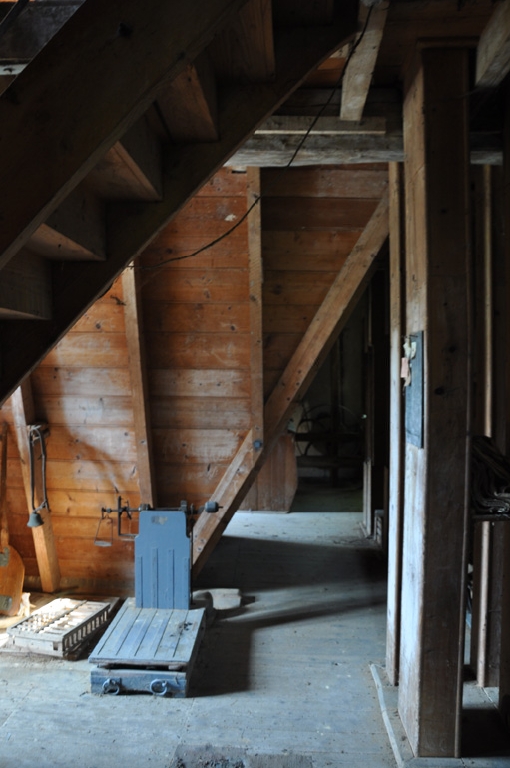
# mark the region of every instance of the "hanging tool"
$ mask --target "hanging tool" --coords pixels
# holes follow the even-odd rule
[[[9,543],[9,535],[7,517],[6,492],[7,457],[7,424],[3,424],[0,435],[0,535],[0,614],[11,616],[16,616],[19,612],[21,600],[25,570],[23,562],[19,554]]]
[[[45,425],[38,424],[29,426],[29,448],[30,470],[31,494],[31,503],[32,509],[27,526],[33,528],[38,527],[44,524],[44,520],[39,512],[44,509],[50,512],[46,486],[46,462],[47,458],[45,436],[48,431]],[[36,486],[37,482],[36,477],[36,466],[39,466],[35,458],[36,443],[40,443],[40,454],[41,458],[40,471],[41,472],[40,485],[42,500],[40,504],[36,507],[35,502]]]

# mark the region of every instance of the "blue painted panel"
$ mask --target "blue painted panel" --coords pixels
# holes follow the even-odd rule
[[[191,574],[191,546],[187,531],[186,511],[182,509],[176,510],[149,510],[140,512],[139,532],[135,539],[135,596],[136,606],[142,608],[166,608],[189,609],[190,604]]]

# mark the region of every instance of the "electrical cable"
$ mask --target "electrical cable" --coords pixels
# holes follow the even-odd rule
[[[332,87],[330,95],[322,105],[299,142],[291,157],[284,167],[279,170],[282,175],[291,167],[313,129],[330,104],[342,84],[346,70],[355,52],[362,41],[366,32],[368,25],[374,6],[370,6],[361,33],[349,52],[340,76],[336,84]],[[189,259],[198,255],[221,242],[232,234],[248,217],[254,209],[260,202],[262,196],[258,196],[236,223],[225,232],[210,242],[191,253],[166,259],[153,265],[132,265],[131,268],[135,268],[141,270],[146,271],[158,269],[170,263]],[[265,195],[276,182],[276,178],[272,184],[265,189]]]

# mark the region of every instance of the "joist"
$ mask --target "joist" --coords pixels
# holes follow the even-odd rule
[[[0,399],[4,399],[16,386],[23,375],[37,364],[44,353],[62,337],[84,309],[91,305],[104,289],[138,253],[142,251],[157,233],[225,162],[257,124],[269,116],[293,89],[297,88],[308,73],[354,32],[354,19],[351,7],[348,3],[339,20],[329,26],[306,29],[296,28],[280,35],[275,45],[276,75],[273,83],[231,87],[225,92],[220,117],[220,138],[218,142],[169,148],[164,161],[164,200],[155,203],[116,204],[110,214],[106,261],[91,264],[66,262],[54,275],[54,322],[44,327],[40,324],[27,336],[25,327],[17,321],[11,321],[2,330],[4,354],[10,355],[11,364],[1,372]],[[220,0],[207,4],[207,20]],[[179,35],[180,51],[187,36]],[[195,39],[189,27],[194,26],[189,20],[188,31],[190,39]],[[94,14],[103,19],[103,11],[95,13],[94,1]],[[94,101],[94,95],[87,91],[87,97]],[[145,5],[142,13],[146,17],[148,12]],[[74,68],[67,62],[67,72]],[[79,16],[81,8],[69,23]],[[190,43],[190,50],[199,46]],[[300,56],[296,57],[295,50],[300,50]],[[123,77],[128,83],[129,79],[123,72]],[[16,188],[22,186],[18,178]]]
[[[400,162],[404,162],[404,151],[402,133],[399,129],[380,134],[354,133],[337,136],[311,133],[301,147],[302,137],[295,133],[266,135],[254,133],[227,162],[227,166],[240,167],[244,166],[277,167],[286,166],[293,157],[292,166]],[[471,149],[471,164],[502,165],[502,143],[498,133],[473,132],[470,137]]]
[[[36,418],[30,381],[28,377],[15,392],[11,400],[14,421],[14,425],[21,462],[23,481],[28,510],[32,509],[32,495],[29,448],[29,438],[28,427],[36,423]],[[60,571],[50,512],[48,508],[43,507],[39,511],[44,524],[31,529],[33,537],[42,588],[44,592],[54,592],[58,590],[60,582]],[[43,501],[40,485],[36,481],[34,491],[34,502],[38,507]],[[36,478],[40,481],[40,472]],[[40,460],[36,453],[35,460]]]
[[[212,498],[222,506],[216,514],[201,514],[193,530],[193,575],[197,575],[220,538],[228,523],[244,498],[270,450],[284,429],[296,402],[305,392],[333,343],[344,326],[368,282],[376,259],[388,235],[388,198],[385,194],[356,245],[343,266],[295,352],[268,399],[264,408],[264,443],[262,449],[256,445],[253,430],[249,430],[241,446],[215,491]]]
[[[359,21],[362,29],[354,45],[356,46],[348,62],[342,78],[342,99],[340,113],[340,120],[345,121],[361,121],[376,62],[382,38],[389,6],[389,0],[384,0],[378,4],[374,4],[369,8],[360,2]]]

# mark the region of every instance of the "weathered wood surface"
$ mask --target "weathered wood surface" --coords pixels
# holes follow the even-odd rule
[[[234,21],[228,24],[217,36],[208,49],[216,71],[222,78],[232,82],[241,82],[272,81],[275,73],[275,55],[273,41],[272,3],[265,0],[249,0],[238,14]]]
[[[22,474],[26,500],[26,507],[32,512],[32,493],[28,429],[30,425],[37,424],[30,379],[26,379],[13,396],[11,401],[14,419],[14,426],[21,462]],[[54,592],[58,590],[60,583],[60,572],[52,525],[52,520],[48,507],[43,507],[39,511],[44,524],[38,527],[32,528],[32,532],[39,573],[43,590],[47,592]],[[34,472],[34,503],[36,508],[43,503],[41,466],[41,447],[39,443],[34,448]]]
[[[388,200],[385,194],[349,257],[340,272],[277,384],[266,403],[264,410],[265,441],[263,450],[254,447],[253,432],[249,431],[234,459],[214,492],[214,498],[224,507],[213,515],[201,514],[193,530],[194,574],[198,573],[223,532],[227,524],[248,491],[268,452],[285,427],[296,400],[304,393],[333,342],[346,322],[368,281],[374,262],[388,235]]]
[[[469,233],[467,106],[462,96],[468,86],[468,51],[461,49],[424,49],[419,65],[409,73],[404,111],[404,123],[407,161],[405,167],[407,222],[406,283],[407,333],[425,332],[424,421],[426,438],[423,448],[406,443],[402,609],[399,698],[399,713],[416,756],[453,757],[459,755],[464,625],[466,501],[469,357],[468,269]]]
[[[255,440],[263,442],[264,436],[263,412],[264,396],[263,378],[264,360],[262,318],[263,309],[262,296],[263,271],[262,254],[261,205],[260,169],[248,169],[247,178],[248,237],[249,259],[248,263],[249,271],[249,305],[250,327],[250,370],[251,392],[251,427]]]
[[[241,505],[240,509],[248,510],[289,511],[297,489],[298,481],[294,441],[292,434],[284,434],[277,440],[262,467],[252,487]]]
[[[146,356],[139,274],[137,268],[138,262],[133,262],[124,272],[122,276],[122,284],[125,314],[126,335],[131,383],[134,430],[136,443],[138,476],[140,495],[143,504],[148,504],[153,507],[157,507],[157,497],[154,479],[154,471],[148,385],[147,378]]]
[[[366,169],[359,167],[342,166],[331,168],[323,168],[315,169],[313,174],[306,169],[293,168],[291,173],[268,168],[262,171],[263,187],[269,191],[271,197],[289,197],[289,176],[292,177],[292,196],[338,198],[350,198],[355,199],[366,198],[379,199],[388,187],[388,171],[384,165],[377,169]]]
[[[344,72],[342,82],[342,99],[339,119],[349,121],[361,121],[384,31],[389,4],[389,0],[385,0],[370,8],[360,3],[359,20],[362,30],[356,38],[357,45],[350,58]]]
[[[506,2],[500,2],[494,7],[494,11],[481,36],[477,48],[476,71],[475,82],[478,87],[487,88],[499,86],[510,69],[510,5]]]
[[[12,196],[5,194],[0,197],[0,208],[8,225],[3,228],[0,242],[1,264],[5,264],[105,153],[152,103],[163,79],[177,76],[189,61],[196,57],[234,13],[242,7],[244,0],[219,0],[206,3],[189,3],[179,9],[167,6],[165,11],[130,1],[110,4],[106,10],[103,3],[93,0],[82,5],[38,55],[37,66],[26,68],[0,100],[6,150],[0,159],[3,171],[4,190],[24,186],[24,206],[12,205]],[[36,167],[41,170],[35,177],[30,173],[31,184],[21,184],[22,174]],[[62,93],[77,94],[75,99],[68,98],[63,109]],[[40,110],[49,117],[41,130]],[[130,18],[125,27],[119,25],[119,18]],[[41,167],[41,158],[52,173],[46,173]],[[104,80],[104,71],[109,72],[107,89]]]
[[[389,164],[389,204],[390,256],[390,431],[388,537],[388,594],[387,617],[386,669],[390,682],[394,685],[398,685],[400,645],[402,562],[403,508],[404,486],[404,435],[402,382],[400,371],[403,348],[402,340],[405,333],[405,312],[404,308],[405,282],[405,221],[403,165]]]
[[[63,268],[54,272],[54,322],[50,325],[38,324],[27,337],[25,326],[19,321],[9,324],[3,331],[4,352],[12,356],[16,363],[2,371],[2,391],[5,395],[14,388],[24,372],[34,367],[41,358],[42,353],[58,341],[77,318],[77,306],[88,307],[104,288],[151,240],[213,173],[223,165],[226,159],[245,139],[255,125],[269,115],[286,96],[301,83],[311,70],[354,31],[353,4],[349,3],[331,25],[282,30],[275,41],[276,75],[271,83],[234,86],[225,90],[221,101],[220,126],[220,140],[209,144],[187,145],[169,148],[164,160],[164,188],[168,192],[161,203],[116,204],[109,212],[108,260],[94,264],[66,262]],[[214,10],[209,3],[206,15],[200,15],[200,29],[206,29],[208,13],[214,15]],[[64,164],[65,177],[69,179],[69,168]],[[183,30],[179,29],[179,42],[183,43]],[[161,26],[156,33],[157,38],[164,33]],[[122,74],[125,83],[128,79],[124,68]],[[101,23],[108,20],[100,13]],[[213,26],[209,25],[210,34],[214,33]],[[296,58],[295,50],[300,50],[300,56]],[[166,40],[166,51],[171,48]],[[78,163],[78,156],[74,152],[73,156]],[[178,66],[185,67],[183,59]],[[99,41],[94,37],[94,46]]]
[[[145,608],[137,608],[134,603],[134,599],[130,598],[126,601],[98,644],[89,657],[89,662],[102,666],[123,665],[142,667],[153,666],[167,668],[186,668],[192,657],[195,644],[205,617],[205,609],[180,610]]]
[[[154,256],[150,247],[139,264],[144,306],[151,417],[155,447],[157,485],[165,504],[176,506],[184,497],[198,506],[208,499],[212,481],[232,459],[253,419],[255,395],[251,377],[256,346],[252,349],[252,332],[260,323],[260,301],[256,319],[254,298],[260,290],[260,267],[255,274],[257,227],[243,223],[232,235],[238,250],[234,267],[228,269],[222,259],[223,251],[231,252],[230,236],[217,244],[215,259],[204,269],[203,260],[193,258],[171,263],[153,272]],[[232,226],[247,210],[247,173],[236,174],[224,169],[215,177],[205,194],[192,200],[156,240],[155,249],[159,254],[161,247],[174,255],[174,242],[181,243],[192,238],[193,248],[200,248]],[[232,191],[224,184],[227,178],[234,178]],[[249,263],[251,246],[253,263],[253,286]]]
[[[215,75],[208,55],[204,52],[167,86],[158,99],[159,116],[163,120],[166,130],[174,142],[202,141],[218,141],[218,115],[216,85]]]

